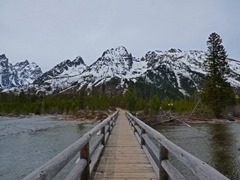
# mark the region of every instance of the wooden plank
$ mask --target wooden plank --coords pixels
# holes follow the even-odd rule
[[[170,141],[166,139],[162,143],[176,158],[182,162],[196,175],[201,179],[218,180],[228,180],[228,178],[223,175],[215,169],[206,163],[197,158],[189,153],[185,151]]]
[[[136,130],[138,135],[140,136],[141,132],[141,129],[136,125],[135,124],[135,128]]]
[[[159,171],[160,179],[163,180],[167,180],[169,179],[169,175],[168,174],[165,170],[161,165],[161,162],[164,160],[168,160],[168,150],[161,144],[160,144],[159,159],[159,168],[160,166]]]
[[[195,175],[201,179],[222,180],[227,180],[228,178],[206,163],[197,158],[176,145],[170,141],[160,133],[147,125],[137,118],[133,116],[129,113],[127,113],[127,117],[128,116],[134,120],[140,127],[144,128],[147,133],[152,137],[156,139],[159,142],[171,153],[180,161],[186,165]]]
[[[185,180],[184,176],[168,161],[170,160],[163,160],[161,163],[161,165],[165,170],[168,174],[171,179],[174,180]]]
[[[142,179],[157,179],[155,173],[151,172],[150,173],[148,172],[149,173],[142,172],[144,173],[139,172],[135,173],[136,172],[132,173],[126,173],[116,172],[118,173],[114,172],[96,172],[94,178],[94,179],[96,178],[100,178],[104,179],[106,178],[110,178],[114,179],[115,178],[119,178],[126,179],[133,178],[137,179],[137,180],[141,178]]]
[[[86,159],[87,163],[87,164],[81,175],[81,179],[89,179],[90,175],[90,163],[89,148],[89,143],[88,143],[81,149],[80,153],[80,157]]]
[[[150,154],[146,147],[147,146],[143,146],[143,149],[147,156],[152,166],[154,171],[157,176],[158,178],[159,176],[159,170],[158,166]]]
[[[74,167],[65,179],[66,180],[73,180],[80,179],[80,176],[85,168],[87,164],[87,161],[84,159],[80,159],[80,160]]]
[[[113,174],[116,170],[117,168],[118,172],[125,173],[147,173],[152,172],[152,167],[150,166],[151,167],[146,167],[138,166],[126,167],[125,165],[122,165],[118,166],[112,166],[108,168],[108,172],[110,173],[112,172]],[[102,166],[98,168],[98,171],[101,172],[105,171],[106,167],[104,166]]]
[[[95,151],[97,147],[98,147],[102,140],[103,136],[103,134],[101,134],[94,142],[90,147],[90,158],[91,158]]]
[[[104,180],[123,180],[123,178],[121,177],[104,177]],[[137,179],[134,177],[129,177],[125,179],[129,180],[135,180]],[[103,178],[101,177],[96,177],[95,180],[103,180]],[[137,180],[146,180],[146,178],[138,177],[138,179]],[[159,180],[156,178],[150,178],[150,180]]]
[[[47,179],[51,179],[57,175],[72,159],[90,140],[93,135],[95,134],[110,121],[111,121],[113,117],[115,120],[118,114],[118,111],[113,114],[104,120],[88,132],[82,136],[82,137],[56,156],[46,163],[25,177],[24,180],[30,180]]]
[[[156,146],[148,136],[147,134],[144,134],[143,137],[147,146],[150,148],[153,153],[155,157],[155,158],[159,159],[159,150]]]
[[[90,174],[91,174],[96,164],[99,159],[104,147],[103,145],[100,145],[95,152],[91,160],[90,169]]]
[[[110,166],[108,168],[118,168],[116,169],[121,168],[126,168],[130,169],[135,168],[144,168],[142,169],[147,168],[152,168],[152,165],[148,163],[143,164],[137,163],[132,164],[128,163],[130,164],[115,164],[114,166]],[[101,171],[101,170],[106,168],[106,166],[108,166],[107,164],[102,164],[102,163],[98,165],[98,170]]]
[[[24,178],[24,180],[29,180],[51,179],[57,175],[60,171],[61,169],[65,167],[65,166],[79,151],[90,139],[90,137],[88,136],[83,136],[83,137],[56,156],[48,162],[37,169]]]
[[[106,145],[109,138],[109,134],[110,135],[108,131],[105,135],[104,141],[105,143],[104,144]]]
[[[105,149],[98,166],[95,173],[92,175],[93,179],[157,179],[156,174],[155,174],[151,165],[147,157],[137,140],[133,133],[129,124],[125,116],[123,111],[120,111],[117,122],[114,128],[109,137],[108,143]]]

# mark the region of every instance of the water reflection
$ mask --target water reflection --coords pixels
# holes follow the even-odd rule
[[[164,135],[170,140],[182,148],[210,165],[232,180],[239,180],[240,178],[240,124],[233,123],[231,124],[191,124],[192,128],[186,126],[180,125],[173,125],[165,124],[155,126],[153,127]],[[175,163],[176,167],[179,167],[180,172],[183,167],[182,164]],[[192,179],[193,177],[185,171],[181,171],[188,175],[187,179],[188,178]]]
[[[237,170],[238,167],[236,167],[238,163],[236,157],[235,159],[236,153],[237,152],[235,152],[237,148],[236,143],[236,138],[233,133],[231,127],[230,129],[229,124],[217,124],[213,125],[208,125],[209,131],[212,135],[211,142],[211,149],[210,147],[211,153],[211,162],[213,162],[216,169],[228,177],[232,179],[238,179],[240,178],[239,173]]]
[[[80,123],[76,121],[68,121],[56,120],[48,116],[31,116],[33,117],[20,118],[22,119],[0,117],[0,179],[22,179],[28,174],[48,161],[81,137],[85,133],[91,129],[95,124],[91,124],[77,125]]]
[[[82,132],[84,128],[85,127],[81,124],[78,124],[77,127],[77,133],[82,133]]]

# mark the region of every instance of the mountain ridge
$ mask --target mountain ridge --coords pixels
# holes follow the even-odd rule
[[[78,91],[83,89],[89,91],[93,89],[98,89],[104,85],[107,93],[119,92],[123,93],[127,88],[130,81],[137,84],[144,83],[150,87],[153,87],[163,95],[167,97],[180,96],[188,96],[201,89],[204,78],[206,73],[203,67],[203,63],[206,58],[206,52],[194,50],[186,51],[179,49],[172,48],[166,51],[154,50],[156,51],[148,51],[143,57],[139,58],[132,56],[123,45],[119,47],[108,49],[94,62],[90,65],[88,67],[80,56],[79,56],[73,60],[66,60],[58,64],[48,71],[44,73],[35,80],[33,84],[29,84],[23,87],[22,90],[29,88],[35,89],[35,92],[40,92],[48,94],[59,92]],[[231,75],[227,78],[234,88],[240,87],[240,61],[228,58],[229,65],[231,70]]]
[[[42,70],[41,69],[36,63],[32,62],[31,63],[27,60],[20,62],[17,63],[13,65],[11,64],[5,54],[1,54],[3,55],[0,55],[0,89],[4,90],[5,89],[9,89],[15,87],[19,87],[24,85],[28,85],[32,83],[35,79],[39,78],[42,74]]]

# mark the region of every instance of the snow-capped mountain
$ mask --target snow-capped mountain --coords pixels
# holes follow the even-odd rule
[[[185,95],[190,95],[197,91],[201,89],[204,78],[206,74],[205,69],[204,71],[203,63],[206,58],[206,53],[202,51],[193,50],[187,51],[183,51],[179,49],[171,49],[167,51],[150,51],[146,54],[144,58],[147,64],[147,70],[139,77],[137,79],[156,88],[157,93],[162,96],[169,97],[175,97]],[[240,61],[229,59],[228,60],[231,70],[231,74],[228,80],[233,87],[240,87]]]
[[[206,53],[201,51],[183,51],[179,49],[171,49],[167,51],[152,51],[148,52],[145,56],[147,63],[147,70],[144,75],[144,78],[151,84],[155,85],[162,92],[161,94],[171,95],[170,89],[172,91],[176,90],[180,92],[180,93],[184,95],[188,95],[193,93],[200,88],[204,77],[206,73],[204,71],[203,67],[203,63],[206,57]],[[177,92],[173,92],[174,96]]]
[[[206,53],[202,51],[183,51],[179,49],[171,49],[167,51],[150,51],[143,57],[141,59],[133,57],[131,53],[129,53],[125,47],[121,46],[114,49],[109,49],[103,52],[102,56],[97,59],[92,65],[87,66],[83,63],[79,63],[79,65],[73,67],[76,69],[71,69],[69,74],[69,68],[66,64],[70,63],[70,61],[65,61],[59,64],[45,74],[33,83],[39,85],[35,88],[39,91],[50,93],[70,90],[75,91],[82,89],[97,89],[101,91],[102,85],[104,84],[105,91],[109,93],[116,92],[124,92],[127,88],[129,81],[135,82],[135,87],[142,91],[144,85],[147,92],[153,90],[164,97],[179,97],[185,95],[189,95],[200,89],[206,72],[204,70],[203,63],[206,58]],[[235,87],[240,87],[240,62],[232,59],[228,59],[231,70],[232,70],[231,75],[227,80]],[[73,73],[73,76],[69,75]]]
[[[19,87],[24,85],[28,85],[31,84],[31,83],[42,75],[42,71],[40,67],[35,63],[34,62],[30,63],[26,60],[18,63],[14,65],[10,64],[7,57],[4,54],[0,55],[0,56],[0,89],[7,89],[15,87]]]
[[[93,88],[101,91],[104,85],[104,90],[108,93],[119,92],[124,92],[127,88],[130,81],[134,82],[135,86],[141,94],[144,89],[145,94],[156,93],[164,97],[181,97],[184,95],[191,95],[202,87],[203,80],[206,73],[203,67],[203,63],[206,58],[206,52],[194,50],[190,51],[183,51],[179,49],[171,49],[167,51],[161,51],[157,50],[148,52],[143,58],[134,58],[131,53],[129,53],[125,47],[119,45],[119,47],[106,50],[94,63],[89,66],[86,65],[81,57],[78,57],[72,61],[68,60],[64,61],[45,73],[37,79],[36,79],[32,85],[25,86],[22,90],[35,89],[30,92],[42,92],[48,94],[56,92],[78,91],[82,89],[92,90]],[[229,65],[231,70],[231,74],[228,80],[232,85],[234,87],[240,87],[240,61],[228,59]],[[5,65],[3,60],[2,68]]]
[[[63,90],[69,87],[74,83],[78,81],[79,77],[84,70],[86,69],[86,65],[83,60],[82,57],[78,56],[73,60],[66,60],[58,64],[54,67],[48,71],[42,74],[42,76],[35,80],[32,85],[31,88],[33,87],[37,89],[37,91],[41,91],[43,92],[48,91],[48,93],[52,93],[54,92]]]
[[[87,89],[88,88],[92,89],[92,87],[96,87],[104,83],[104,84],[108,83],[112,81],[117,82],[115,89],[117,89],[125,87],[124,83],[126,79],[128,80],[142,74],[142,69],[140,68],[143,68],[145,62],[137,59],[133,57],[132,56],[127,50],[125,47],[120,46],[114,49],[113,48],[105,51],[100,58],[85,70],[81,75],[78,81],[79,87],[80,90],[83,86],[87,85]]]

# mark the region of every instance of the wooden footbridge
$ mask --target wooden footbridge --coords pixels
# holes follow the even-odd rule
[[[146,179],[152,180],[159,179],[173,179],[180,180],[185,179],[184,175],[179,172],[171,163],[168,157],[169,152],[174,156],[199,179],[220,180],[229,179],[207,164],[182,149],[170,141],[161,134],[127,112],[121,110],[116,112],[100,123],[87,133],[83,135],[80,139],[45,164],[28,175],[24,180],[31,180],[40,179],[38,180],[52,179],[70,162],[74,160],[75,161],[75,165],[69,173],[62,179],[68,180],[83,179],[81,180],[95,179],[99,180],[130,179],[137,179],[141,180]],[[77,155],[79,156],[77,161],[75,160]]]

